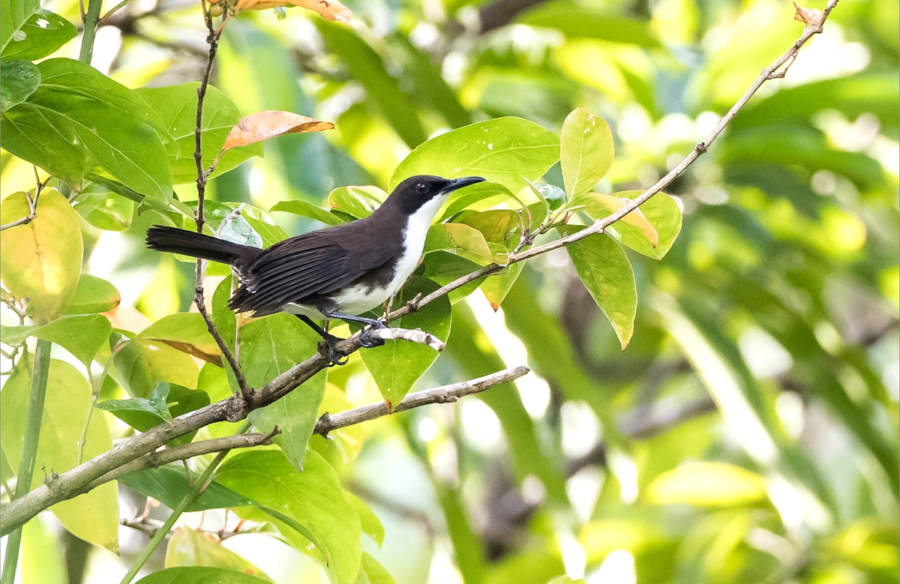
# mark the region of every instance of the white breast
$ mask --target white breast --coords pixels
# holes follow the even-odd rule
[[[341,306],[341,311],[348,314],[360,314],[378,307],[388,300],[392,294],[400,288],[414,271],[423,252],[426,237],[434,216],[440,208],[446,197],[438,196],[431,200],[409,217],[404,234],[405,245],[403,253],[397,263],[393,277],[389,284],[386,288],[371,289],[365,286],[355,286],[344,290],[338,295],[331,298]]]

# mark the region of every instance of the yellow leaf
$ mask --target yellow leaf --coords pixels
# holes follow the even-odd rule
[[[573,210],[584,210],[595,219],[610,215],[618,211],[631,201],[604,194],[590,192],[575,199],[570,207]],[[635,228],[648,240],[652,247],[656,248],[659,243],[659,236],[655,228],[644,216],[638,208],[623,217],[620,221]]]
[[[37,324],[44,325],[57,318],[66,307],[73,296],[80,276],[83,257],[83,247],[79,216],[63,195],[52,189],[44,189],[39,197],[35,219],[29,223],[6,229],[0,233],[0,272],[4,283],[10,292],[18,298],[29,298],[28,311]],[[11,195],[0,204],[0,221],[6,224],[29,215],[30,209],[25,193],[19,192]]]

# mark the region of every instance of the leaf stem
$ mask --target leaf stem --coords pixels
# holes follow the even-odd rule
[[[49,371],[51,342],[38,339],[36,349],[29,402],[21,458],[19,463],[15,497],[17,499],[23,496],[30,490],[34,469],[40,434]],[[22,535],[22,527],[9,534],[2,575],[2,584],[14,584]]]
[[[129,570],[119,584],[130,584],[134,578],[169,532],[176,522],[187,508],[206,487],[212,474],[225,458],[230,450],[223,450],[217,455],[193,485],[192,489],[186,494],[172,512],[168,518],[144,548],[131,566]],[[251,426],[250,422],[245,422],[237,433],[240,434],[246,432]]]

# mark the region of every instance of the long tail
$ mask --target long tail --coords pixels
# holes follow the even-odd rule
[[[164,226],[155,226],[148,229],[146,241],[149,248],[154,250],[181,254],[231,265],[237,267],[256,256],[261,250],[209,236],[181,229]]]

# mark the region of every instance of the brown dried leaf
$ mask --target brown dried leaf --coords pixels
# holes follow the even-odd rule
[[[336,0],[280,0],[274,1],[268,0],[239,0],[235,6],[235,12],[247,10],[262,10],[270,8],[290,6],[296,6],[310,10],[315,12],[327,20],[347,22],[352,18],[352,11]]]
[[[324,131],[335,128],[332,123],[319,121],[309,117],[283,111],[270,110],[257,113],[242,119],[231,131],[222,150],[224,152],[232,148],[247,145],[281,135],[288,134]]]
[[[809,9],[800,7],[796,2],[794,2],[795,12],[794,20],[802,22],[807,25],[812,24],[817,24],[820,22],[822,15],[822,11],[818,9]]]

